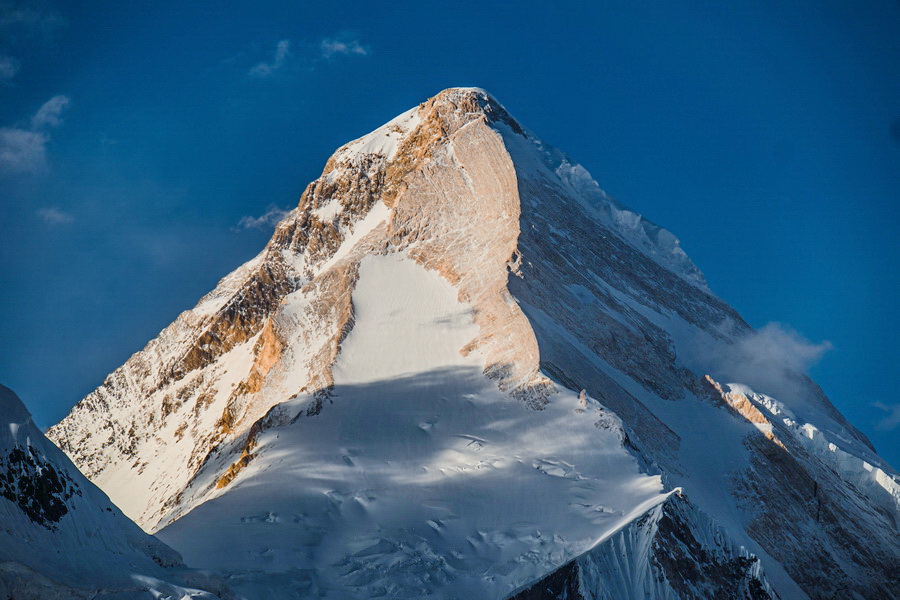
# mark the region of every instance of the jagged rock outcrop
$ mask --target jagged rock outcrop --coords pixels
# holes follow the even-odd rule
[[[282,222],[261,254],[233,273],[105,381],[48,434],[130,517],[198,557],[237,540],[235,550],[210,563],[256,591],[269,576],[280,582],[265,593],[348,597],[471,594],[502,597],[568,563],[561,577],[584,577],[587,563],[578,563],[597,539],[622,526],[652,528],[660,545],[681,509],[638,523],[624,498],[599,497],[598,484],[630,489],[627,502],[649,502],[665,488],[680,486],[727,540],[701,536],[694,519],[676,537],[679,545],[703,538],[701,550],[724,558],[705,572],[700,552],[683,553],[684,566],[640,564],[641,572],[666,576],[657,593],[686,597],[717,586],[735,593],[825,598],[846,593],[888,599],[896,576],[898,501],[896,474],[805,375],[786,371],[788,397],[773,397],[708,381],[703,355],[727,353],[755,333],[726,302],[714,296],[673,235],[608,197],[580,164],[538,140],[482,89],[449,89],[336,152]],[[513,475],[547,488],[538,506],[500,492]],[[465,473],[474,499],[444,487],[451,473]],[[398,439],[387,442],[356,422],[363,417]],[[502,508],[495,522],[478,521],[489,500]],[[514,432],[534,445],[512,444],[497,432]],[[527,505],[533,510],[525,521],[505,521]],[[408,508],[400,516],[384,508],[385,499]],[[768,588],[751,573],[761,563],[767,574]],[[685,569],[695,574],[692,588],[676,576]],[[423,464],[409,463],[413,447]]]

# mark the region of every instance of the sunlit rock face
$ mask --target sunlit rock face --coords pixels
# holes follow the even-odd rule
[[[698,597],[717,586],[754,597],[891,597],[896,572],[898,497],[895,474],[807,377],[789,371],[791,397],[778,398],[707,379],[702,355],[726,351],[754,332],[730,306],[714,296],[673,235],[607,196],[581,165],[533,136],[484,90],[454,87],[337,150],[259,255],[229,275],[82,401],[48,434],[125,513],[183,553],[190,563],[224,572],[247,597],[505,597],[528,589],[565,565],[578,565],[578,594],[597,599],[612,581],[625,581],[634,597]],[[611,542],[639,532],[688,571],[634,551],[633,573],[665,577],[666,585],[644,587],[607,559]],[[680,555],[674,548],[691,538],[699,547]],[[675,538],[658,532],[680,522]],[[669,500],[677,486],[686,496]]]

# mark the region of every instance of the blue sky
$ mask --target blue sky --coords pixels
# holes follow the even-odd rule
[[[250,3],[3,2],[0,7],[0,381],[18,391],[42,427],[48,426],[230,271],[264,246],[272,227],[246,227],[272,207],[291,207],[334,149],[449,86],[486,87],[526,126],[585,165],[609,194],[676,233],[715,291],[757,328],[774,321],[788,325],[813,343],[832,342],[812,374],[838,406],[894,465],[900,465],[898,376],[898,219],[900,196],[900,6],[895,2],[760,2],[744,3],[582,2]]]

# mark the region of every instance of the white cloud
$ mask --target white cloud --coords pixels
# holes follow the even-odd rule
[[[0,174],[9,173],[35,172],[40,170],[46,165],[46,153],[45,149],[48,138],[44,133],[15,128],[0,128]]]
[[[31,119],[32,129],[39,129],[45,127],[58,127],[62,122],[62,113],[68,106],[70,102],[69,97],[62,95],[57,95],[44,103]]]
[[[361,44],[359,40],[348,37],[342,34],[336,37],[322,39],[318,44],[299,43],[299,50],[294,49],[290,40],[286,39],[278,41],[275,48],[274,54],[270,60],[262,61],[251,67],[247,74],[250,78],[259,79],[271,78],[295,61],[311,70],[315,68],[316,63],[323,61],[329,61],[333,58],[355,56],[360,57],[369,55],[369,48]],[[296,52],[296,61],[291,60]]]
[[[261,62],[253,66],[248,73],[251,77],[262,78],[270,77],[283,67],[290,53],[290,40],[282,40],[277,43],[274,55],[272,61],[268,62]]]
[[[20,67],[20,63],[16,58],[6,55],[0,55],[0,83],[6,82],[14,78],[18,72]]]
[[[56,207],[44,207],[36,211],[36,213],[47,225],[57,225],[69,223],[74,221],[74,217],[70,214],[63,211]]]
[[[289,211],[281,208],[275,205],[270,205],[267,209],[265,213],[257,217],[249,216],[244,216],[238,221],[238,229],[249,229],[253,228],[260,229],[269,227],[273,227],[279,223]]]
[[[790,328],[777,323],[770,323],[730,344],[705,336],[694,340],[690,343],[679,345],[678,352],[682,362],[692,370],[708,374],[723,382],[744,383],[757,391],[783,399],[803,396],[807,387],[803,378],[811,367],[820,360],[823,355],[833,347],[830,342],[812,343]]]
[[[320,43],[321,56],[326,59],[336,56],[365,56],[369,54],[369,50],[354,39],[338,39],[326,38]]]
[[[876,402],[872,404],[887,413],[875,426],[875,430],[886,431],[891,431],[897,428],[900,423],[900,404],[888,405],[880,402]]]
[[[45,102],[31,118],[31,128],[27,129],[19,127],[0,127],[0,175],[15,173],[31,173],[39,171],[46,167],[46,147],[50,139],[46,132],[47,128],[59,126],[62,122],[61,114],[69,104],[68,96],[58,95]]]

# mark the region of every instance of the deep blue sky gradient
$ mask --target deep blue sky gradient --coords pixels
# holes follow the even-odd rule
[[[676,233],[715,291],[756,327],[777,320],[815,342],[830,340],[834,347],[811,372],[836,404],[894,465],[900,465],[900,444],[887,410],[898,411],[898,242],[900,173],[900,4],[884,2],[759,2],[743,3],[583,2],[250,3],[118,2],[0,3],[0,54],[14,58],[19,70],[0,84],[0,128],[30,131],[32,115],[54,95],[70,98],[60,126],[44,126],[46,159],[31,172],[0,170],[0,381],[18,391],[42,427],[50,425],[227,273],[260,250],[272,230],[238,228],[241,217],[262,215],[270,205],[292,207],[334,149],[449,86],[479,86],[488,89],[527,127],[583,164],[610,195]],[[276,44],[288,39],[290,51],[267,78],[249,74],[260,61],[275,65]],[[323,56],[323,40],[342,42],[349,52]]]

